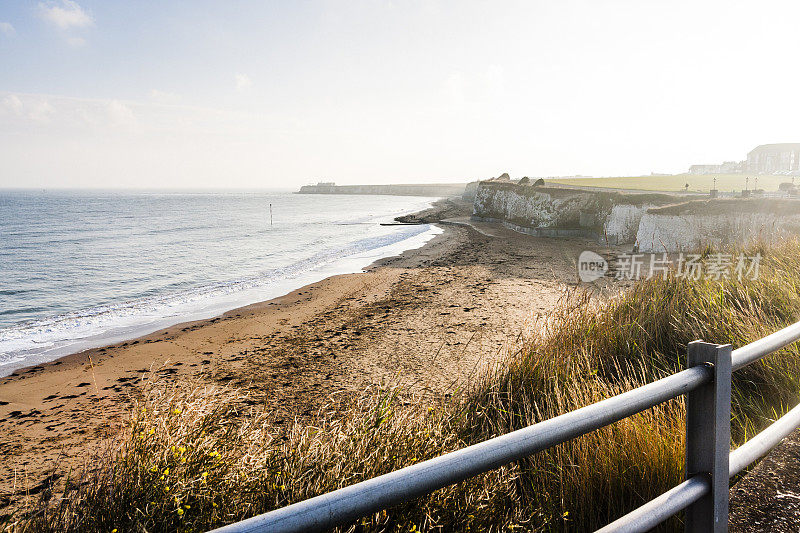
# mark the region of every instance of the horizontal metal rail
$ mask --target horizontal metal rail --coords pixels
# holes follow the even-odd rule
[[[570,440],[682,395],[711,380],[712,370],[706,366],[697,366],[616,396],[510,433],[423,462],[218,529],[220,533],[238,533],[262,531],[285,532],[313,531],[331,528],[448,486]]]
[[[687,480],[638,508],[597,531],[597,533],[636,533],[649,531],[675,514],[691,505],[710,492],[711,488],[710,480],[707,476],[697,475]]]
[[[706,365],[699,365],[616,396],[510,433],[371,479],[214,530],[223,533],[236,533],[269,531],[279,533],[322,530],[349,523],[356,519],[432,492],[570,440],[692,391],[711,382],[715,369]],[[604,533],[646,531],[707,496],[713,490],[709,476],[700,473],[600,530]],[[765,454],[800,424],[800,404],[763,431],[729,455],[729,472],[731,477]],[[800,321],[766,337],[733,351],[730,357],[732,371],[736,371],[800,339]]]
[[[679,511],[703,497],[707,492],[697,493],[696,483],[690,483],[696,476],[620,518],[599,531],[604,533],[615,532],[647,532]],[[768,453],[771,449],[800,425],[800,404],[753,438],[729,454],[729,477],[733,477],[745,469],[751,464]],[[733,351],[731,357],[731,369],[735,371],[800,340],[800,322],[790,326],[738,349]],[[685,500],[686,504],[679,508],[677,503]],[[674,507],[673,512],[667,512]]]
[[[762,457],[800,425],[800,404],[791,410],[757,435],[749,440],[730,454],[729,465],[729,474],[731,478],[741,472],[751,464]]]
[[[732,369],[734,372],[758,360],[795,342],[800,339],[800,321],[761,339],[733,351],[732,356]]]
[[[709,478],[702,476],[695,476],[597,531],[597,533],[628,533],[648,531],[698,500],[710,490]],[[733,477],[741,472],[754,462],[765,455],[800,425],[800,405],[798,405],[757,435],[732,452],[729,457],[729,477]]]

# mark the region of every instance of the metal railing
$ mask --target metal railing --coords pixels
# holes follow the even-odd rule
[[[688,369],[624,393],[536,424],[408,467],[217,529],[218,533],[293,532],[317,531],[351,523],[357,519],[432,492],[570,440],[682,395],[686,394],[686,481],[601,529],[602,533],[647,531],[682,510],[686,510],[686,532],[727,532],[729,480],[765,454],[800,424],[800,405],[794,408],[766,429],[734,451],[730,449],[731,373],[800,339],[800,322],[736,350],[729,345],[718,345],[695,341],[688,345]]]

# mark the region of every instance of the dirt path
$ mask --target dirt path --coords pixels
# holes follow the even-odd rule
[[[729,524],[731,533],[759,532],[786,533],[800,531],[800,430],[797,430],[776,448],[732,488],[730,495],[730,519]]]

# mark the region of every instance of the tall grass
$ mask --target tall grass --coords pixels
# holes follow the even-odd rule
[[[228,523],[341,487],[555,416],[654,380],[683,368],[687,342],[697,339],[740,346],[800,319],[800,242],[788,242],[771,249],[749,250],[764,255],[759,280],[685,280],[673,276],[642,281],[614,297],[595,299],[575,291],[509,355],[454,398],[433,403],[414,400],[412,391],[374,388],[322,415],[314,425],[296,424],[284,433],[274,430],[267,412],[240,412],[241,399],[233,389],[189,389],[153,382],[135,406],[119,444],[96,468],[60,487],[52,499],[35,502],[7,526],[22,531],[196,531]],[[684,404],[677,399],[537,455],[362,520],[345,530],[358,531],[472,530],[585,531],[601,526],[683,480]],[[732,436],[737,445],[798,401],[800,386],[800,359],[794,346],[738,372],[734,376]],[[677,519],[664,526],[667,531],[678,527]]]

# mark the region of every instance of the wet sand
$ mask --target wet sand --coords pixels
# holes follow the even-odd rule
[[[279,298],[231,311],[217,318],[177,325],[138,339],[68,356],[52,363],[24,369],[0,381],[0,516],[10,511],[27,493],[35,494],[55,464],[77,466],[118,432],[133,399],[148,375],[186,384],[228,384],[248,391],[249,401],[271,411],[277,426],[297,417],[309,417],[333,395],[353,394],[374,383],[404,384],[430,395],[446,394],[455,385],[464,382],[504,351],[530,320],[551,310],[565,291],[576,284],[575,260],[582,249],[597,249],[597,244],[577,239],[544,239],[519,234],[496,225],[478,225],[480,229],[450,225],[424,247],[376,263],[364,273],[336,276],[307,286]]]

